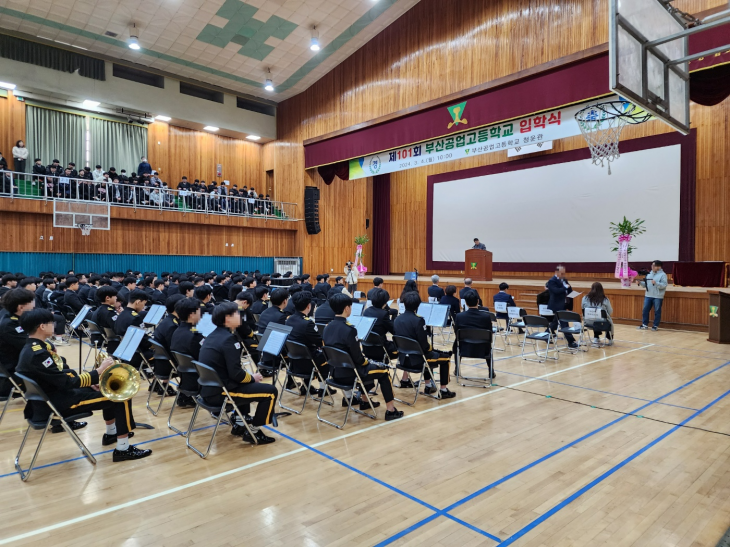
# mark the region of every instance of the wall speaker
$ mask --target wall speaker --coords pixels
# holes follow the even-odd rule
[[[305,220],[307,232],[308,234],[313,235],[320,233],[321,229],[319,223],[319,209],[318,204],[320,197],[319,187],[305,187]]]

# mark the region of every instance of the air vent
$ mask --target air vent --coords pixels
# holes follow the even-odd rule
[[[276,116],[276,107],[239,97],[237,97],[237,108],[243,109],[263,114],[270,116]]]
[[[210,89],[197,86],[181,81],[180,84],[180,93],[202,99],[223,104],[224,102],[224,94]]]
[[[122,65],[117,64],[113,64],[113,76],[119,78],[159,88],[164,89],[164,77],[156,74]]]
[[[115,38],[118,37],[118,33],[117,33],[110,31],[106,31],[105,34],[107,36]]]

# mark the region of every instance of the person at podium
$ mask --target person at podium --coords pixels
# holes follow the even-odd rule
[[[486,251],[487,250],[485,244],[481,243],[478,238],[474,238],[474,247],[473,245],[472,249],[484,250]]]

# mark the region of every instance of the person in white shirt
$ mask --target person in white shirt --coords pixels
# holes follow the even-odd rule
[[[100,165],[96,165],[95,169],[91,172],[94,182],[104,182],[104,172]]]
[[[28,150],[22,140],[18,140],[15,145],[12,149],[12,153],[14,161],[14,168],[16,172],[22,173],[26,173],[26,164],[28,156]]]

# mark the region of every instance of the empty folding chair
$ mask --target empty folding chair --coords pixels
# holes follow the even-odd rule
[[[171,352],[177,364],[177,372],[180,377],[183,374],[195,374],[197,377],[197,370],[190,355],[175,352]],[[167,424],[169,429],[185,437],[189,434],[189,430],[182,431],[172,426],[171,422],[174,411],[177,407],[177,403],[181,393],[194,399],[198,394],[198,390],[183,390],[179,386],[170,411]]]
[[[21,374],[15,374],[21,380],[25,388],[24,398],[28,401],[33,401],[44,403],[50,410],[49,417],[45,420],[26,419],[29,425],[25,433],[15,460],[15,467],[23,481],[27,481],[31,474],[48,430],[55,423],[60,424],[73,440],[84,455],[92,464],[96,464],[96,460],[92,454],[85,445],[66,422],[78,420],[92,416],[93,412],[83,412],[65,417],[58,411],[42,389],[35,381]],[[20,458],[31,430],[43,430],[42,434],[28,468],[25,472],[20,463]]]
[[[177,371],[176,364],[165,348],[157,341],[150,339],[151,346],[154,353],[154,359],[157,364],[158,361],[167,361],[171,367],[170,373],[166,375],[154,373],[151,388],[148,392],[146,405],[148,410],[156,417],[167,395],[167,387],[171,378],[177,375]],[[157,409],[153,410],[150,405],[151,396],[157,385],[161,389],[162,393]]]
[[[559,352],[574,354],[580,351],[588,351],[587,343],[584,337],[585,328],[581,315],[572,311],[559,311],[555,314],[559,322],[559,327],[558,331],[564,335],[571,335],[577,338],[578,348],[570,348],[567,342],[563,345],[555,344]],[[563,322],[569,323],[564,327],[562,326]]]
[[[343,429],[347,422],[349,416],[350,410],[367,417],[374,419],[378,417],[370,399],[368,399],[373,414],[369,414],[357,408],[353,408],[352,403],[356,390],[359,389],[363,394],[368,392],[349,354],[341,350],[335,348],[324,346],[324,352],[327,357],[330,368],[330,374],[325,382],[327,386],[347,391],[352,391],[352,395],[348,398],[344,397],[348,404],[343,424],[339,424],[323,419],[320,415],[324,397],[320,399],[317,415],[318,420],[339,429]],[[342,373],[337,376],[336,372]],[[352,379],[346,378],[349,375]]]
[[[325,380],[322,376],[307,347],[302,344],[288,340],[286,343],[287,354],[286,367],[286,373],[288,377],[294,377],[304,381],[304,385],[306,389],[303,399],[304,399],[301,409],[297,410],[285,406],[282,402],[284,395],[284,390],[279,399],[279,406],[298,415],[302,413],[309,398],[316,401],[321,399],[309,393],[308,386],[311,386],[315,377],[323,384],[325,384]],[[292,369],[292,360],[307,361],[311,362],[313,368],[310,373],[299,373]],[[330,402],[324,401],[327,405],[334,406],[334,400],[330,394]]]
[[[431,378],[435,380],[435,376],[433,370],[424,354],[419,342],[409,338],[398,336],[393,336],[393,340],[398,348],[399,356],[409,356],[408,365],[403,365],[398,359],[393,375],[394,379],[401,380],[397,378],[397,369],[412,374],[420,374],[420,381],[412,381],[415,394],[414,400],[410,402],[395,398],[398,401],[413,407],[417,400],[419,393],[419,387],[421,384],[426,385],[425,379],[426,371],[428,370]],[[436,395],[432,395],[424,393],[424,395],[435,399],[441,399],[441,391],[437,388]]]
[[[2,383],[1,381],[9,381],[12,385],[11,389],[3,406],[2,414],[0,412],[0,423],[2,423],[2,420],[6,412],[10,402],[13,398],[14,394],[18,393],[22,396],[23,392],[21,388],[17,383],[12,376],[4,366],[0,364],[0,383]]]
[[[492,350],[501,351],[503,352],[506,351],[506,339],[505,328],[501,326],[497,318],[495,313],[491,312],[483,312],[489,316],[492,323],[492,330],[493,334],[492,343]],[[502,339],[502,347],[496,347],[496,340]]]
[[[541,316],[526,315],[522,317],[525,327],[525,331],[522,344],[522,359],[524,360],[542,363],[547,359],[558,360],[558,352],[554,346],[554,357],[549,357],[550,345],[555,343],[555,339],[549,328],[550,321],[546,318]],[[535,350],[534,352],[539,359],[532,359],[525,357],[525,343],[530,340]],[[543,356],[539,349],[539,342],[546,342],[545,354]]]
[[[457,330],[456,349],[456,354],[455,359],[457,380],[463,387],[492,387],[493,357],[493,346],[494,332],[486,329],[478,329],[466,328]],[[462,374],[461,369],[461,361],[463,358],[484,359],[487,347],[491,348],[487,361],[492,363],[492,367],[488,367],[487,374],[487,378],[475,377],[467,377]],[[478,382],[470,384],[463,383],[463,381]]]
[[[259,443],[247,423],[244,416],[241,412],[217,373],[214,369],[204,364],[197,361],[192,361],[199,376],[198,381],[201,387],[213,387],[221,390],[223,397],[223,401],[220,406],[207,404],[200,394],[195,395],[196,406],[193,412],[189,426],[186,441],[186,446],[192,450],[202,458],[206,458],[210,451],[217,431],[225,414],[227,404],[231,404],[235,414],[240,418],[242,423],[249,433],[255,444]],[[191,439],[196,419],[201,408],[208,411],[215,416],[217,412],[218,417],[207,448],[204,453],[199,450],[191,444]]]

